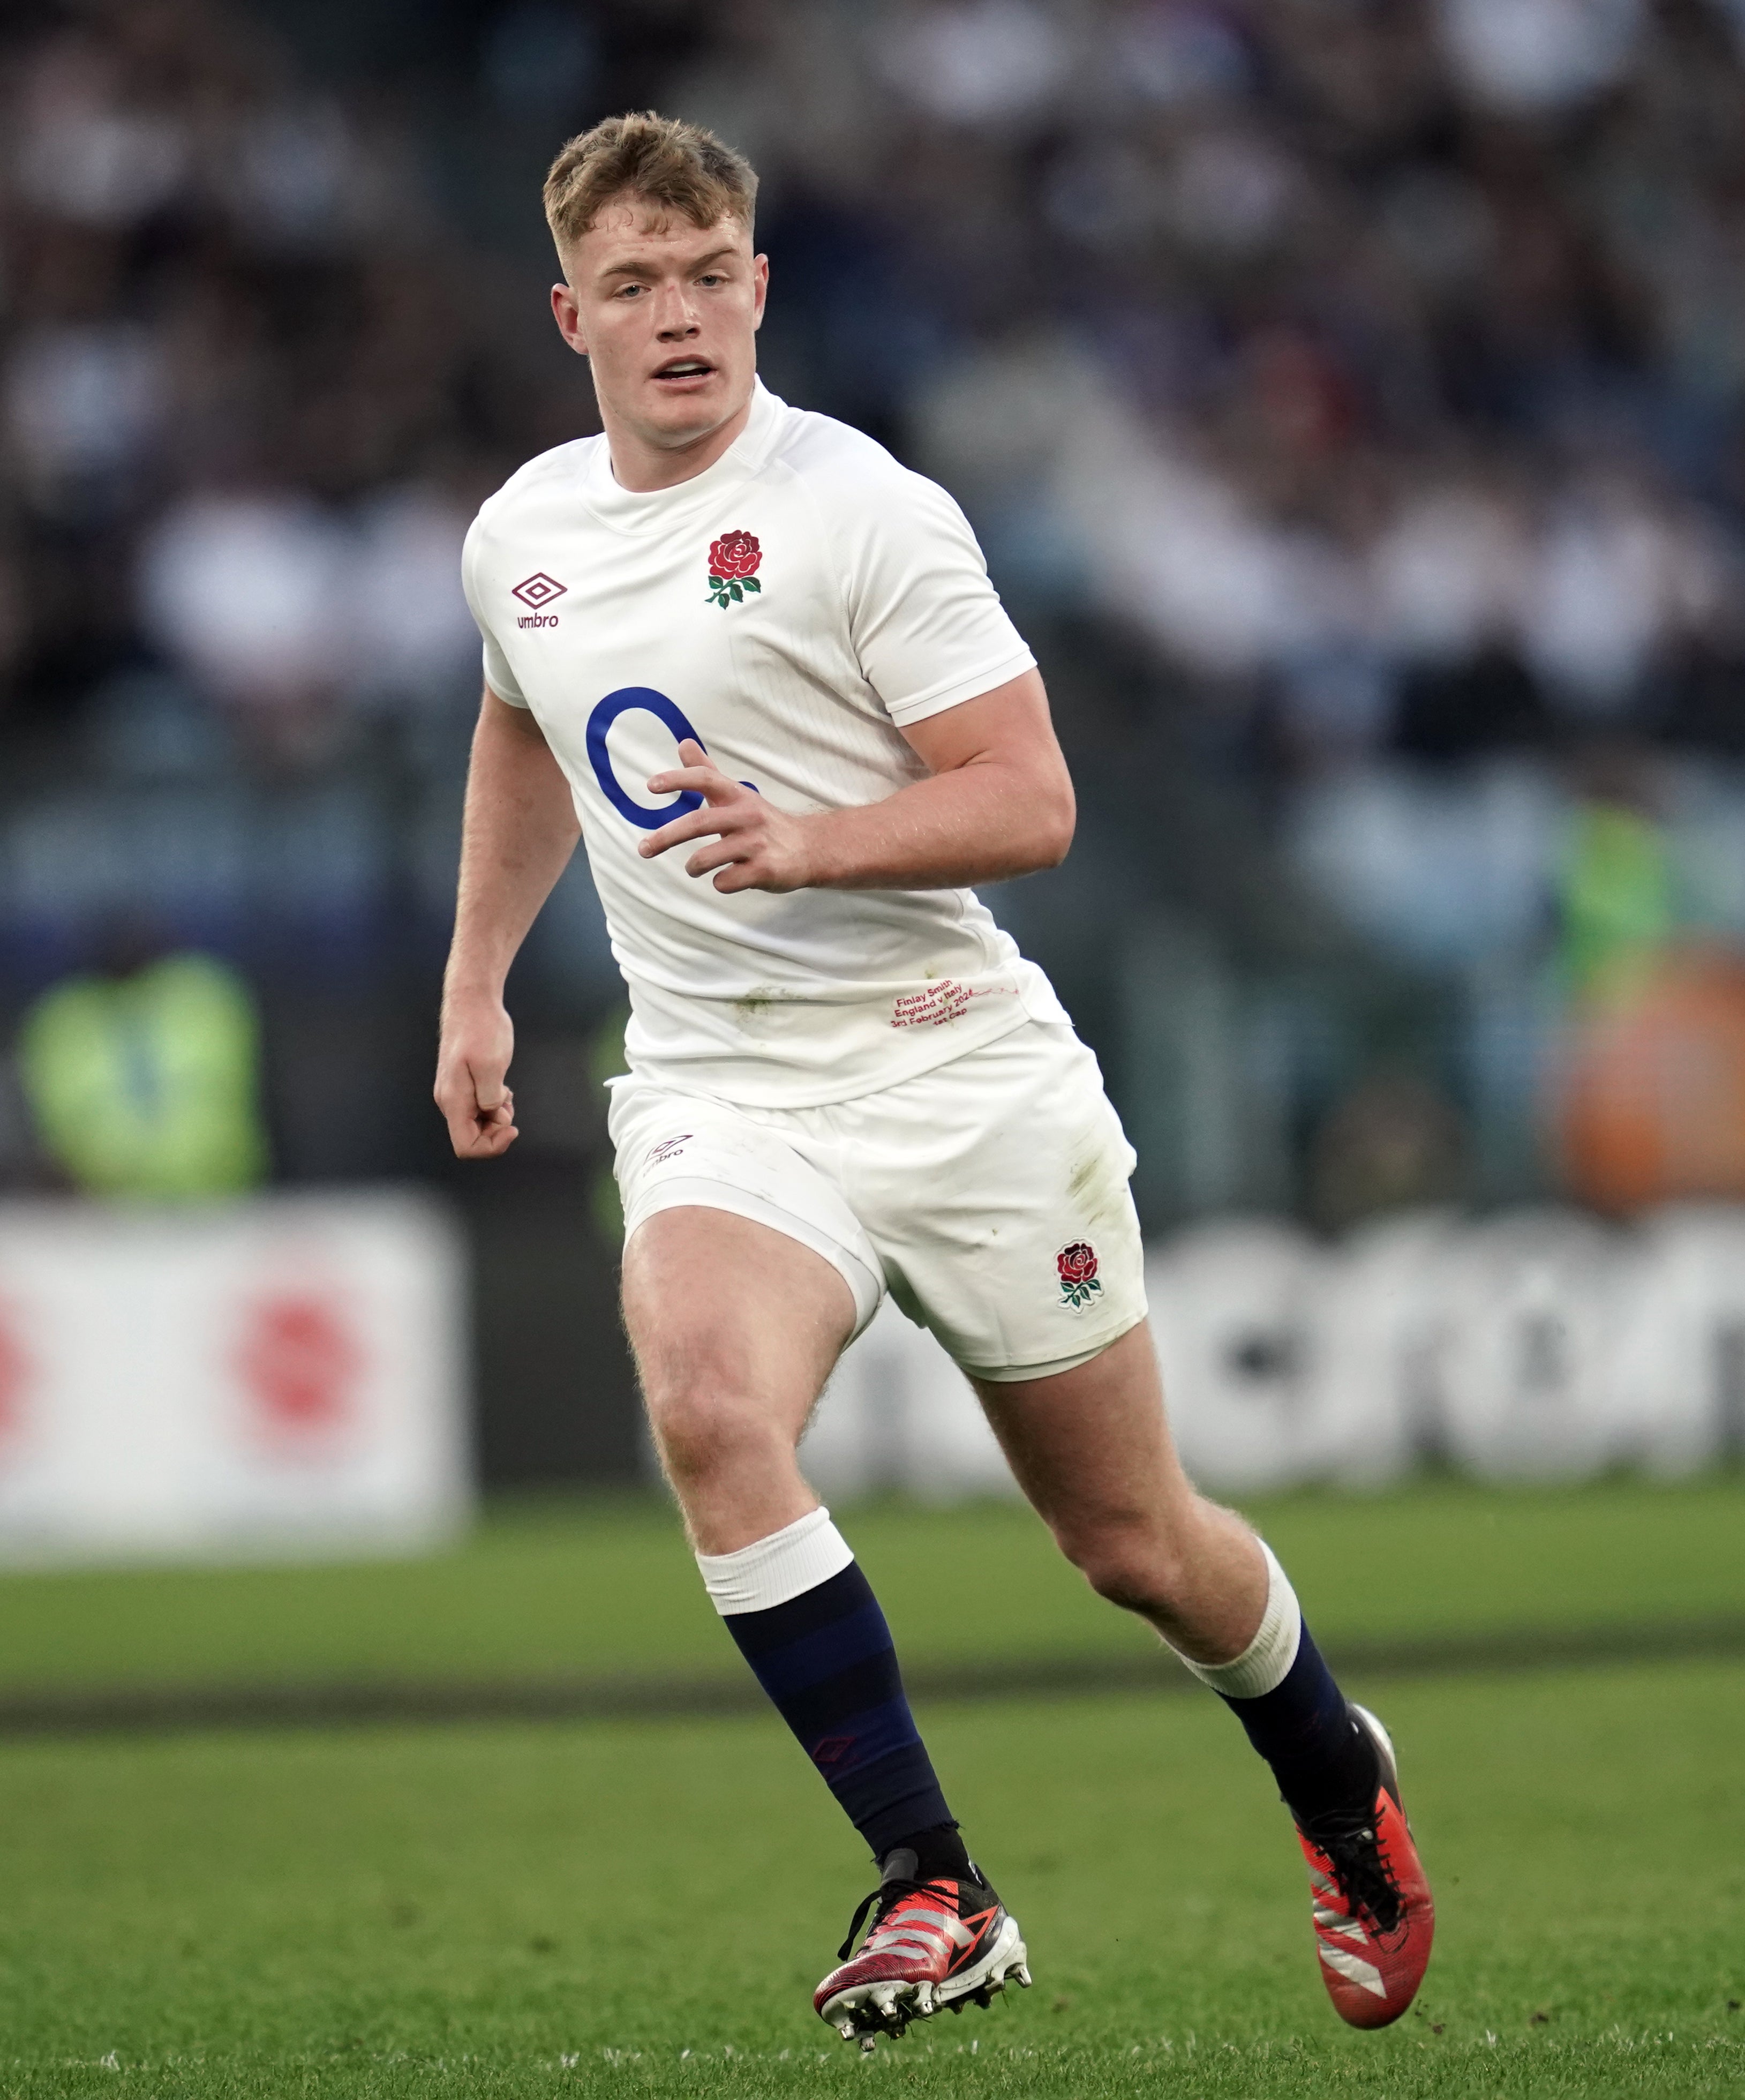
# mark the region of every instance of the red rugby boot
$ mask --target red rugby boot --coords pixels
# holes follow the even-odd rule
[[[1026,1951],[1018,1926],[972,1864],[968,1877],[915,1879],[916,1856],[909,1848],[899,1848],[883,1860],[880,1886],[859,1905],[839,1954],[842,1963],[823,1979],[814,1994],[814,2008],[823,2019],[870,2051],[881,2032],[900,2036],[911,2021],[971,2001],[985,2006],[1010,1978],[1027,1988],[1030,1983]],[[855,1935],[870,1910],[874,1920],[863,1944],[851,1955]]]
[[[1408,2008],[1428,1965],[1435,1918],[1431,1894],[1402,1807],[1394,1748],[1381,1723],[1368,1711],[1355,1705],[1351,1710],[1376,1743],[1380,1767],[1377,1793],[1368,1812],[1320,1817],[1297,1829],[1312,1885],[1314,1925],[1324,1981],[1336,2010],[1347,2023],[1362,2028],[1380,2028],[1398,2019]]]

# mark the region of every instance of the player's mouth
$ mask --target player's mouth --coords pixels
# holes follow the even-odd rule
[[[681,392],[693,390],[713,377],[716,368],[708,360],[697,357],[683,357],[672,360],[655,370],[651,377],[663,390]]]

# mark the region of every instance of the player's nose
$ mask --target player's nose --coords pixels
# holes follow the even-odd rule
[[[698,333],[700,330],[698,318],[681,291],[675,289],[663,295],[663,302],[659,313],[659,335],[662,340],[676,339]]]

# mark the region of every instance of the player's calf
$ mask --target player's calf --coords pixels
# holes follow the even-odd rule
[[[815,1993],[815,2008],[844,2034],[870,2047],[880,2032],[901,2035],[910,2020],[973,2000],[982,2003],[1011,1976],[1028,1983],[1025,1951],[1016,1925],[969,1858],[907,1704],[888,1628],[869,1584],[825,1510],[818,1509],[751,1546],[729,1554],[697,1556],[711,1597],[751,1667],[881,1866],[881,1884],[856,1914],[840,1961]],[[853,1952],[853,1938],[869,1910],[875,1914],[865,1944]]]
[[[1065,1552],[1104,1595],[1146,1617],[1191,1670],[1226,1700],[1273,1772],[1320,1874],[1316,1929],[1329,1988],[1342,2016],[1362,2025],[1396,2017],[1409,2001],[1429,1956],[1434,1912],[1399,1802],[1384,1737],[1346,1702],[1304,1624],[1296,1597],[1278,1562],[1240,1519],[1196,1494],[1181,1469],[1169,1437],[1155,1354],[1142,1323],[1087,1361],[1033,1382],[977,1379],[977,1390],[1025,1492]],[[1356,1974],[1348,1957],[1366,1961],[1381,1979],[1383,1998],[1360,1982],[1357,1997],[1342,1988]],[[1386,1951],[1386,1965],[1353,1952],[1359,1931]],[[1328,1925],[1323,1908],[1349,1922]]]

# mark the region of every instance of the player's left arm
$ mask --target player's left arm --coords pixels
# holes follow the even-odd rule
[[[853,889],[954,888],[1001,880],[1060,864],[1071,843],[1077,811],[1070,776],[1053,730],[1042,677],[1033,668],[1001,686],[906,726],[901,732],[931,773],[875,804],[802,816],[784,812],[761,794],[722,774],[694,742],[681,743],[681,767],[652,777],[650,792],[701,793],[705,805],[650,834],[637,849],[649,858],[694,840],[707,840],[685,862],[691,876],[713,875],[716,889],[787,892],[810,887]]]

